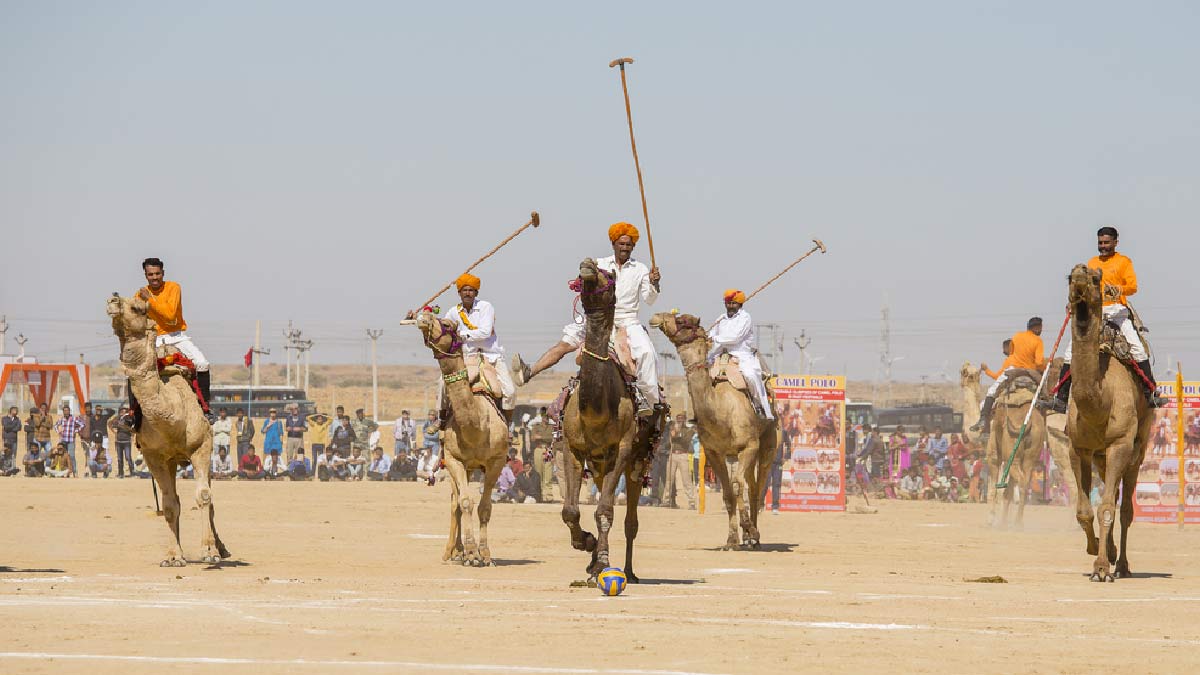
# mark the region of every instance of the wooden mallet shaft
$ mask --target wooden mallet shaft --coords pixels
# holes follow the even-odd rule
[[[636,170],[646,231],[646,236],[650,254],[652,268],[656,266],[656,260],[649,220],[642,173],[635,140],[632,121],[630,100],[627,87],[625,65],[634,62],[633,58],[623,57],[610,62],[610,68],[619,66],[632,151]]]
[[[532,211],[530,220],[516,230],[488,252],[469,266],[463,273],[468,273],[499,250],[506,245],[525,230],[531,226],[537,228],[540,224],[540,217],[537,211]],[[439,296],[450,288],[455,282],[451,280],[417,308],[418,313],[423,308],[432,304]]]

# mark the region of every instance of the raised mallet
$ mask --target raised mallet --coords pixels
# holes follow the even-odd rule
[[[649,224],[647,206],[641,169],[637,151],[632,122],[630,100],[627,87],[625,65],[635,62],[632,58],[624,57],[610,62],[610,68],[619,66],[626,111],[632,151],[634,159],[646,231],[646,236],[650,254],[652,267],[656,267],[656,262],[652,237]]]

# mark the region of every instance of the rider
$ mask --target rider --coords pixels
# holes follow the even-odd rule
[[[614,255],[596,259],[597,268],[616,274],[616,303],[614,317],[614,334],[622,328],[627,335],[630,352],[635,363],[638,397],[638,416],[650,416],[660,399],[657,373],[656,353],[647,331],[637,317],[643,302],[648,305],[653,304],[658,296],[661,275],[657,267],[649,268],[643,263],[632,259],[631,254],[639,238],[639,231],[630,223],[620,222],[613,225],[607,230]],[[539,373],[555,365],[566,355],[582,347],[585,331],[583,322],[578,320],[564,326],[562,340],[552,347],[531,366],[527,365],[518,353],[513,360],[513,370],[517,384],[523,385]]]
[[[712,343],[708,358],[710,365],[721,353],[728,353],[738,359],[738,365],[752,393],[752,400],[756,413],[764,419],[774,419],[769,399],[762,377],[761,365],[758,356],[756,338],[751,315],[743,309],[746,298],[745,292],[730,288],[723,295],[726,313],[722,315],[708,332],[708,336]]]
[[[503,364],[504,352],[495,330],[495,310],[492,303],[477,298],[481,283],[480,279],[472,274],[465,273],[458,277],[455,283],[461,302],[447,313],[446,320],[456,325],[459,338],[463,341],[462,352],[465,358],[476,354],[494,366],[500,383],[502,397],[501,408],[506,419],[510,425],[515,403],[515,388],[509,371]]]
[[[173,347],[194,363],[197,383],[206,406],[210,399],[210,363],[186,333],[188,326],[183,316],[181,287],[177,282],[164,280],[164,262],[155,256],[144,260],[142,264],[147,284],[135,294],[148,304],[147,315],[155,324],[157,334],[155,347],[168,345]],[[205,412],[210,423],[216,419],[211,412]],[[130,389],[131,406],[136,402]],[[141,423],[139,411],[136,422]]]
[[[979,422],[970,428],[971,432],[988,428],[996,395],[1002,385],[1008,378],[1007,374],[1010,369],[1023,369],[1040,373],[1046,366],[1043,343],[1040,337],[1043,329],[1043,319],[1035,316],[1027,320],[1027,330],[1013,335],[1011,339],[1005,342],[1006,359],[997,373],[987,368],[986,364],[981,364],[981,368],[996,380],[987,391],[985,399],[981,405],[981,414]]]
[[[1087,268],[1102,271],[1103,297],[1103,316],[1105,321],[1118,326],[1130,349],[1130,356],[1148,381],[1149,387],[1147,394],[1151,407],[1157,407],[1161,402],[1156,395],[1156,385],[1148,355],[1140,337],[1132,322],[1128,298],[1138,292],[1137,279],[1131,259],[1116,252],[1119,234],[1115,227],[1107,226],[1097,230],[1097,243],[1098,255],[1091,258],[1087,264]],[[1066,412],[1071,382],[1070,377],[1071,345],[1069,342],[1064,357],[1062,380],[1056,399],[1050,402],[1049,407],[1056,412]]]

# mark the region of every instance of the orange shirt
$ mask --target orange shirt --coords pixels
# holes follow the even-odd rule
[[[1039,371],[1043,370],[1045,366],[1044,346],[1040,337],[1027,330],[1013,335],[1013,352],[1011,357],[1013,367]]]
[[[174,332],[187,330],[187,325],[183,317],[182,308],[181,288],[178,283],[171,281],[165,281],[162,287],[157,293],[147,287],[152,296],[149,302],[148,315],[156,324],[157,334],[161,335]]]
[[[1096,256],[1090,259],[1086,265],[1091,269],[1098,269],[1102,271],[1102,284],[1115,285],[1121,289],[1121,296],[1115,300],[1105,298],[1103,302],[1105,306],[1119,303],[1124,305],[1128,305],[1127,298],[1135,294],[1138,289],[1136,276],[1131,259],[1115,251],[1108,259]]]
[[[1015,358],[1013,355],[1008,355],[997,372],[989,369],[984,369],[987,375],[993,379],[999,379],[1000,375],[1008,368],[1012,366]]]

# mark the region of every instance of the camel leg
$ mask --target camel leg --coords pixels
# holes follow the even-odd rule
[[[627,497],[624,527],[626,542],[626,550],[624,572],[629,583],[639,583],[640,579],[635,574],[633,568],[633,554],[634,542],[637,536],[639,528],[638,512],[639,500],[639,495],[635,494],[632,486],[637,485],[640,489],[643,466],[639,463],[625,473],[626,479]]]
[[[475,504],[469,485],[469,476],[465,466],[460,460],[449,453],[445,453],[444,461],[447,471],[455,485],[460,513],[459,519],[460,525],[460,532],[463,543],[462,565],[477,565],[478,551],[473,531]]]
[[[450,529],[445,549],[443,555],[443,562],[451,560],[461,562],[463,553],[461,530],[461,521],[462,511],[459,502],[459,492],[457,484],[451,479],[451,490]]]
[[[614,511],[616,487],[624,470],[622,459],[618,454],[617,467],[613,469],[599,464],[594,476],[600,489],[600,494],[596,508],[595,517],[598,531],[596,548],[593,560],[588,570],[591,579],[595,578],[602,570],[610,566],[609,551],[609,534],[612,528]]]
[[[706,466],[711,467],[722,488],[722,496],[728,516],[728,528],[727,541],[721,550],[737,550],[739,546],[737,511],[737,499],[723,454],[705,446]],[[700,480],[704,480],[701,475]]]
[[[1090,496],[1092,477],[1092,459],[1090,454],[1085,455],[1080,450],[1076,449],[1072,451],[1071,461],[1076,483],[1076,519],[1083,530],[1087,539],[1086,550],[1089,555],[1095,555],[1098,551],[1098,540],[1095,535],[1093,522],[1094,516],[1090,500]]]
[[[1113,527],[1116,522],[1117,507],[1116,503],[1118,484],[1123,478],[1122,472],[1117,470],[1116,461],[1112,467],[1107,467],[1107,459],[1097,456],[1096,460],[1104,481],[1105,491],[1097,516],[1099,523],[1099,539],[1106,544],[1101,547],[1094,562],[1091,580],[1097,582],[1114,581],[1115,577],[1111,573],[1112,559],[1116,557],[1113,539]],[[1131,452],[1131,448],[1118,448],[1115,444],[1109,446],[1107,453],[1116,456],[1127,456]]]
[[[181,567],[187,564],[182,552],[179,534],[180,502],[176,486],[174,462],[168,461],[151,454],[143,455],[154,479],[158,484],[161,490],[163,515],[170,530],[170,535],[166,558],[161,561],[160,565],[164,567]]]
[[[752,515],[752,510],[757,510],[757,500],[759,496],[756,488],[758,468],[756,461],[758,453],[758,447],[749,447],[744,449],[739,453],[737,470],[738,496],[737,506],[742,535],[742,544],[750,548],[758,548],[757,534],[754,530]]]
[[[1136,489],[1137,475],[1138,468],[1134,467],[1124,475],[1122,485],[1122,499],[1120,512],[1121,520],[1121,530],[1119,556],[1116,563],[1115,570],[1115,578],[1128,578],[1132,576],[1127,555],[1127,537],[1129,528],[1133,521],[1134,515],[1133,497]]]
[[[1102,482],[1107,482],[1109,463],[1109,453],[1116,452],[1110,447],[1109,451],[1096,455],[1094,461],[1096,465]],[[1115,527],[1110,527],[1108,531],[1108,537],[1101,536],[1102,543],[1106,546],[1108,560],[1113,563],[1118,555],[1114,537],[1115,537]],[[1114,481],[1120,481],[1121,474],[1119,473],[1113,476]],[[1114,509],[1117,504],[1117,496],[1114,494]],[[1116,522],[1114,513],[1113,525],[1115,526]]]
[[[759,548],[761,541],[761,536],[758,526],[758,516],[765,507],[764,503],[767,484],[770,475],[775,449],[769,445],[760,441],[760,449],[756,459],[754,480],[752,488],[750,509],[751,523],[750,540],[746,543],[755,549]]]
[[[983,490],[992,492],[994,496],[990,499],[988,525],[994,528],[1003,526],[1002,522],[997,519],[997,512],[1002,496],[1001,490],[993,486],[999,482],[1002,465],[999,456],[1000,441],[998,431],[993,424],[992,433],[987,446],[988,475],[989,479],[988,484],[983,486]]]
[[[485,470],[483,482],[483,492],[478,506],[479,530],[479,540],[478,544],[479,556],[478,562],[479,566],[496,566],[491,556],[488,544],[488,525],[492,511],[492,491],[507,459],[506,455],[502,454],[496,458]]]
[[[209,564],[216,564],[220,562],[221,556],[216,543],[216,539],[213,515],[213,504],[211,486],[211,464],[212,444],[210,435],[205,438],[201,445],[191,456],[196,486],[196,492],[195,496],[197,508],[203,511],[207,511],[210,518],[206,519],[205,530],[202,537],[201,556],[202,562]]]
[[[583,466],[572,451],[565,450],[558,453],[556,460],[559,464],[558,480],[563,499],[562,520],[568,526],[571,536],[572,547],[578,550],[595,553],[596,539],[591,533],[582,529],[580,525],[579,493],[581,488]]]

